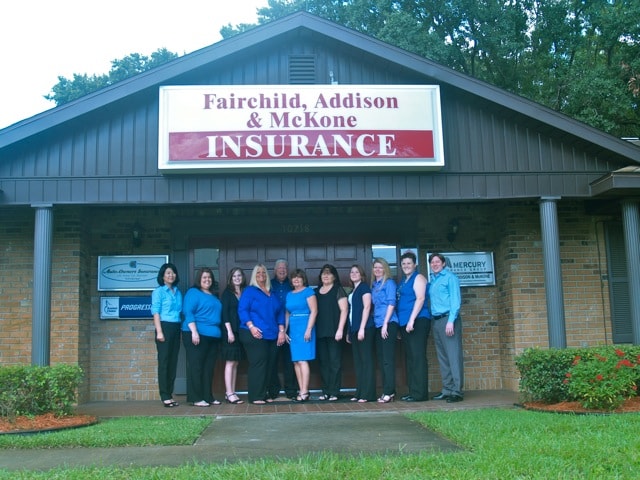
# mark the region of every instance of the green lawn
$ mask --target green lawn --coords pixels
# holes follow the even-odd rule
[[[294,460],[259,459],[231,464],[189,465],[178,468],[159,467],[147,468],[95,468],[57,469],[47,472],[30,472],[20,473],[0,471],[0,479],[143,479],[227,479],[231,480],[250,479],[298,480],[305,479],[473,479],[637,479],[640,475],[640,414],[602,415],[569,415],[534,412],[517,409],[488,409],[484,410],[422,413],[410,414],[411,418],[438,432],[467,450],[460,453],[345,457],[334,454],[313,454]],[[98,425],[44,436],[50,446],[79,445],[98,446],[96,437],[109,438],[108,445],[150,445],[157,438],[179,438],[191,444],[212,418],[137,418],[133,417],[104,422]],[[45,448],[46,444],[30,447],[26,442],[12,447],[5,442],[3,448]],[[74,436],[85,440],[72,442]],[[335,435],[349,435],[348,430]]]

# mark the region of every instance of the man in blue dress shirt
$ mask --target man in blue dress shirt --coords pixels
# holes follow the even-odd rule
[[[429,256],[429,264],[432,272],[431,279],[428,287],[430,300],[435,345],[442,379],[442,390],[438,395],[434,396],[434,400],[445,400],[449,403],[455,403],[463,400],[463,387],[464,383],[462,337],[462,326],[460,316],[461,298],[459,278],[446,267],[446,261],[444,256],[438,253],[434,253]]]
[[[298,396],[298,387],[293,363],[291,359],[290,344],[286,343],[278,347],[278,353],[272,374],[268,393],[269,397],[274,399],[278,397],[281,387],[279,372],[282,368],[285,395],[292,400]],[[283,306],[285,305],[287,293],[292,290],[292,288],[288,274],[288,262],[284,259],[277,259],[274,265],[274,276],[271,281],[272,292],[277,296]]]

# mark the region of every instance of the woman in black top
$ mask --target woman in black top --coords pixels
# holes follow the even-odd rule
[[[322,267],[319,277],[319,286],[316,291],[318,310],[316,322],[316,341],[317,349],[316,354],[320,367],[320,371],[323,384],[323,393],[318,400],[338,401],[341,385],[341,370],[342,342],[349,309],[347,296],[341,284],[336,268],[332,265],[327,264]]]
[[[347,342],[351,342],[356,378],[356,389],[355,394],[351,401],[362,403],[376,400],[375,344],[375,335],[376,331],[372,314],[372,299],[371,290],[366,281],[366,276],[363,268],[358,265],[352,265],[350,272],[350,281],[353,289],[348,298],[350,306],[350,312]]]
[[[228,403],[239,404],[244,403],[235,392],[238,365],[243,356],[243,347],[239,340],[238,332],[239,328],[238,305],[240,296],[246,285],[246,278],[242,269],[236,267],[231,269],[228,276],[227,286],[222,295],[222,319],[223,323],[226,328],[222,328],[222,359],[225,360],[225,397]]]

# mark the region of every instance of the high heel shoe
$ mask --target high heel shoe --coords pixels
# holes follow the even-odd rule
[[[294,401],[298,403],[300,403],[308,401],[310,397],[310,393],[308,392],[304,393],[299,393],[297,397],[296,397]]]
[[[391,395],[384,394],[378,399],[378,403],[388,403],[393,402],[395,398],[395,394],[391,394]]]
[[[233,393],[229,394],[225,394],[225,398],[228,403],[233,404],[242,404],[244,403],[234,391]]]

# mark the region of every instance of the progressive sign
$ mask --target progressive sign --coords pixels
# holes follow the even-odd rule
[[[290,171],[335,169],[366,170],[438,169],[444,165],[439,87],[419,85],[261,85],[218,86],[160,86],[159,109],[159,169],[167,173],[187,173],[191,171],[241,171],[285,168]]]

